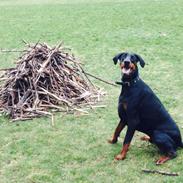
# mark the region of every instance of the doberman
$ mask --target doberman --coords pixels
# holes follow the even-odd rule
[[[122,71],[122,81],[117,83],[122,85],[122,89],[119,97],[118,110],[120,121],[116,128],[113,136],[111,140],[108,140],[109,143],[113,144],[117,142],[120,133],[125,126],[127,126],[127,131],[124,140],[122,149],[120,153],[114,158],[117,160],[121,160],[125,159],[131,141],[136,130],[146,134],[146,136],[142,137],[141,140],[146,140],[156,145],[159,149],[165,156],[160,157],[156,162],[157,165],[165,163],[166,161],[176,157],[176,151],[178,147],[183,147],[180,131],[178,127],[174,121],[161,102],[148,85],[143,82],[139,77],[139,74],[137,65],[138,61],[143,68],[145,65],[145,63],[141,56],[134,53],[129,53],[125,52],[117,55],[113,58],[114,64],[120,63],[120,67]]]

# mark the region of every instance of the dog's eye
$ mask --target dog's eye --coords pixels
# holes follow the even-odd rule
[[[131,62],[134,62],[132,63],[136,62],[136,59],[133,55],[131,58]]]

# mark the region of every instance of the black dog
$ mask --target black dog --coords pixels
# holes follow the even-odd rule
[[[119,61],[122,72],[122,83],[121,81],[122,88],[121,93],[119,97],[118,112],[120,119],[120,121],[116,129],[112,139],[108,141],[108,142],[113,144],[117,142],[120,133],[125,126],[127,126],[127,130],[122,149],[120,154],[115,157],[115,159],[120,160],[124,159],[128,150],[129,146],[134,134],[135,130],[142,132],[148,135],[140,139],[144,140],[148,140],[152,143],[157,145],[160,150],[166,156],[162,156],[155,164],[162,164],[168,160],[176,157],[176,149],[179,147],[183,147],[183,145],[180,132],[176,124],[160,101],[150,88],[139,77],[137,63],[138,62],[140,63],[141,67],[145,67],[145,62],[140,56],[136,54],[124,53],[120,53],[113,58],[114,63],[115,65]]]

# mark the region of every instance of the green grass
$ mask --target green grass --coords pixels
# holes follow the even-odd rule
[[[140,70],[140,75],[151,87],[161,99],[181,129],[183,128],[183,77],[182,72],[183,68],[182,61],[183,54],[182,50],[183,24],[182,12],[183,0],[133,0],[68,0],[36,0],[31,1],[25,0],[0,0],[0,48],[13,49],[11,48],[23,49],[22,39],[32,42],[42,41],[54,45],[63,40],[83,62],[87,71],[107,80],[115,81],[120,79],[120,71],[118,67],[114,66],[111,59],[117,53],[121,51],[131,51],[136,52],[143,56],[147,63],[146,67]],[[119,143],[115,145],[109,145],[106,141],[112,134],[118,122],[117,110],[117,102],[120,89],[96,82],[109,93],[105,98],[106,108],[94,110],[87,116],[80,116],[59,114],[55,115],[55,127],[51,127],[49,118],[35,119],[33,121],[10,123],[7,118],[0,117],[0,183],[32,183],[89,182],[101,183],[122,182],[148,183],[155,182],[183,182],[182,162],[183,158],[183,151],[179,150],[177,158],[161,166],[157,167],[154,162],[159,157],[158,150],[153,146],[139,140],[141,134],[136,133],[126,159],[117,163],[113,161],[114,156],[120,151],[125,131],[121,135]],[[170,177],[158,175],[145,174],[140,171],[144,168],[155,169],[180,173],[179,177]],[[11,67],[18,54],[4,54],[0,53],[1,68]]]

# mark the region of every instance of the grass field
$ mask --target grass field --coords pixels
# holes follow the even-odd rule
[[[32,42],[42,41],[54,45],[63,40],[83,62],[87,71],[107,80],[116,81],[120,79],[120,71],[118,67],[114,66],[111,59],[117,53],[121,51],[130,51],[137,52],[146,60],[147,64],[145,68],[140,70],[141,76],[151,87],[160,98],[179,126],[183,135],[183,66],[182,62],[183,52],[182,46],[183,30],[183,0],[80,0],[0,0],[0,48],[11,49],[23,49],[22,39]],[[159,156],[157,149],[152,145],[139,140],[141,134],[136,133],[126,159],[117,163],[113,161],[114,156],[120,151],[125,131],[121,135],[119,143],[115,145],[108,145],[107,140],[111,136],[118,122],[117,107],[117,102],[120,89],[101,83],[97,82],[108,94],[105,99],[106,108],[92,111],[86,116],[56,114],[55,119],[55,127],[51,127],[49,118],[44,118],[26,122],[10,123],[6,117],[0,116],[0,183],[60,183],[64,182],[83,183],[108,183],[115,182],[124,183],[128,182],[141,183],[183,182],[183,170],[182,166],[183,156],[183,151],[179,150],[177,158],[157,167],[154,162]],[[12,66],[17,55],[12,53],[0,53],[0,67],[4,68]],[[153,174],[145,174],[140,171],[144,168],[161,170],[171,172],[179,172],[181,176],[171,177]]]

